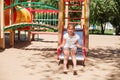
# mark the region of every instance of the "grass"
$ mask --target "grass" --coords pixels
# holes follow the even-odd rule
[[[101,34],[101,31],[98,29],[94,30],[89,30],[89,34]],[[113,35],[114,31],[113,29],[111,30],[106,29],[104,33],[104,35]]]
[[[113,35],[114,31],[115,30],[105,30],[105,34]]]

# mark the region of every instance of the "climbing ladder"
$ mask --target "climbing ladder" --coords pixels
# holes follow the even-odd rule
[[[65,4],[65,26],[67,26],[69,24],[73,24],[78,25],[76,24],[83,26],[81,25],[85,23],[83,23],[85,18],[84,17],[86,16],[83,16],[83,12],[85,15],[85,10],[83,10],[84,5],[85,7],[85,2],[84,1],[86,0],[64,0]],[[79,15],[78,16],[78,14],[79,14]]]

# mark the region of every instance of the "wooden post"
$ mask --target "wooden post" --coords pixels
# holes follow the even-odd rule
[[[37,18],[35,16],[35,12],[32,12],[32,19],[33,19]],[[32,40],[35,40],[35,34],[32,34]],[[36,8],[32,7],[32,11],[33,10]],[[34,30],[34,27],[30,28]],[[30,5],[33,6],[34,6],[34,4]],[[33,21],[32,21],[33,23],[35,22]]]
[[[10,39],[9,43],[10,41],[10,46],[12,46],[13,48],[14,44],[15,32],[14,30],[10,30]]]
[[[28,37],[27,41],[31,42],[29,41],[31,41],[30,34],[31,36],[31,30],[28,30]]]
[[[84,27],[85,31],[85,47],[88,48],[89,48],[89,0],[85,0],[84,4],[83,2],[84,6],[82,8],[82,18],[84,18],[84,20],[82,20],[82,24],[83,22],[82,26]]]
[[[90,0],[86,0],[86,19],[85,24],[86,22],[85,26],[86,24],[85,31],[85,44],[86,48],[89,48],[89,20],[90,8]]]
[[[28,31],[28,39],[26,40],[31,41],[31,36],[30,38],[31,34],[31,26],[30,29]],[[31,8],[31,3],[28,4],[29,8]],[[28,0],[28,2],[31,2],[31,0]]]
[[[59,0],[59,10],[58,23],[58,45],[61,44],[62,39],[62,35],[64,26],[64,0]]]
[[[20,42],[20,30],[18,30],[18,39]]]
[[[10,39],[9,43],[10,41],[10,46],[14,46],[14,44],[15,32],[12,28],[10,31]],[[14,22],[14,20],[13,15],[14,17],[13,12],[13,7],[11,7],[10,16],[10,24],[11,26]],[[10,0],[12,1],[9,3],[14,4],[14,0]]]
[[[5,48],[5,44],[4,31],[4,0],[0,0],[0,48],[4,48],[3,49]]]
[[[85,18],[85,14],[83,13],[85,13],[85,9],[84,8],[85,6],[82,6],[82,18]],[[81,27],[82,29],[85,23],[85,20],[83,19],[81,19]],[[84,4],[85,5],[83,1],[82,4]]]
[[[69,15],[68,17],[69,13],[68,11],[70,11],[68,9],[70,8],[68,6],[69,2],[66,2],[64,3],[68,5],[66,6],[65,7],[65,18],[66,16],[65,21],[65,28],[67,28],[68,24],[68,19]]]

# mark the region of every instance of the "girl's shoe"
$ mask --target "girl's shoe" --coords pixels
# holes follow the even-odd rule
[[[73,71],[73,75],[77,75],[77,71]]]
[[[64,68],[63,73],[67,74],[68,70],[67,68]]]

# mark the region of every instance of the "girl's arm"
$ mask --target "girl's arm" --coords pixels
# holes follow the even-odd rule
[[[78,42],[78,39],[75,43],[78,48],[84,49],[86,47],[81,46]]]
[[[63,39],[62,45],[61,43],[58,47],[58,49],[64,47],[65,43],[66,43],[66,39]]]

